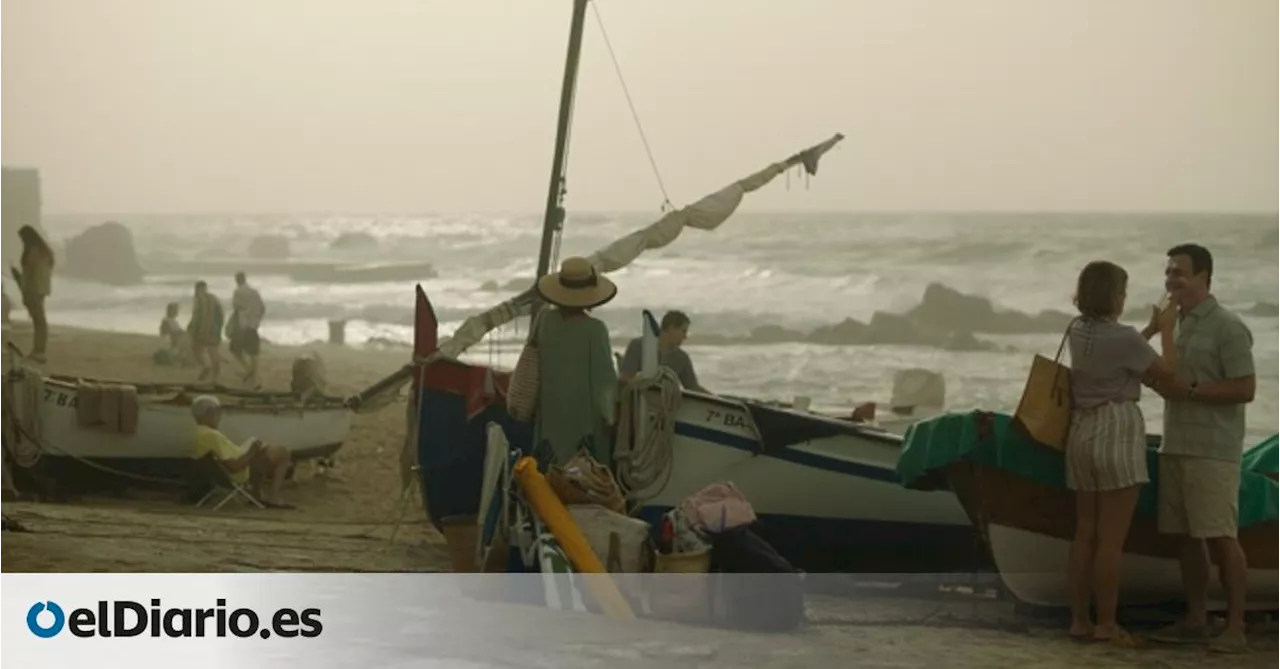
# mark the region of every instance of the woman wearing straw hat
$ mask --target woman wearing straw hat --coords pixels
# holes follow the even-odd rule
[[[536,338],[540,373],[534,440],[541,461],[562,464],[585,448],[602,464],[612,467],[612,446],[611,427],[615,419],[618,383],[607,325],[588,314],[588,310],[605,304],[617,295],[617,286],[598,272],[586,258],[574,257],[563,261],[560,271],[543,277],[535,285],[540,298],[555,306],[539,313]]]

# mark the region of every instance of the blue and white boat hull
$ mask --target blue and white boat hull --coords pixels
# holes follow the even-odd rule
[[[955,495],[947,490],[925,492],[906,489],[899,482],[895,469],[902,441],[899,435],[834,419],[685,391],[675,418],[671,477],[647,490],[633,491],[633,498],[644,502],[641,515],[652,522],[701,488],[719,481],[731,481],[751,502],[769,542],[798,567],[812,572],[841,571],[880,573],[956,572],[983,568],[989,563],[983,545]],[[653,407],[657,395],[637,403]]]

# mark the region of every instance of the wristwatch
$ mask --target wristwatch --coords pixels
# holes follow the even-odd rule
[[[1197,383],[1193,382],[1190,386],[1186,395],[1186,400],[1191,401],[1195,399],[1197,388]]]

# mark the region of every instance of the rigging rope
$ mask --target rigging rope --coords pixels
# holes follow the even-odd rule
[[[623,91],[659,188],[664,198],[663,209],[674,208],[664,184],[658,167],[623,75],[620,65],[605,29],[602,17],[598,9],[598,2],[592,2],[591,6]]]
[[[682,398],[681,384],[678,377],[669,367],[659,366],[653,375],[638,376],[624,387],[621,400],[622,413],[619,420],[617,442],[614,459],[617,478],[627,492],[629,502],[643,502],[657,497],[668,485],[673,469],[673,444],[676,418]],[[636,413],[635,406],[641,396],[654,389],[659,391],[659,399],[652,423],[647,416],[640,416],[643,439],[637,444],[633,444],[633,417]],[[644,497],[632,496],[635,492],[648,491]],[[650,489],[660,481],[662,486]]]
[[[43,376],[37,371],[25,366],[19,366],[16,373],[11,373],[6,380],[7,391],[4,398],[5,420],[5,445],[16,465],[23,468],[35,467],[41,456],[41,451],[38,442],[43,433],[39,410],[43,400]],[[33,437],[24,439],[24,434]]]
[[[181,480],[146,476],[125,471],[102,465],[55,445],[46,438],[35,438],[20,426],[16,428],[20,436],[24,436],[31,442],[38,446],[41,451],[45,451],[71,458],[89,467],[113,475],[148,482],[174,486],[185,486],[185,481]]]

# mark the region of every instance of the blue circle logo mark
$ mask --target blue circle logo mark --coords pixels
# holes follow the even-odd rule
[[[37,602],[30,607],[26,619],[27,625],[30,631],[39,638],[50,638],[55,636],[63,629],[65,622],[65,615],[60,606],[50,601],[45,603]],[[47,626],[42,625],[39,616],[46,610],[54,617],[52,623]]]

